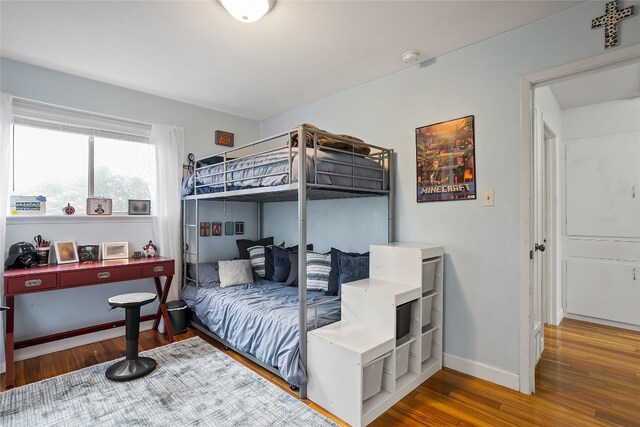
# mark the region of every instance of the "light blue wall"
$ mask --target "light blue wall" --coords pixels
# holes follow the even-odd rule
[[[520,167],[519,86],[521,76],[603,53],[603,29],[590,30],[591,19],[604,13],[604,2],[586,2],[568,10],[523,27],[271,118],[261,122],[261,136],[267,136],[307,121],[327,130],[356,135],[373,144],[394,148],[398,154],[397,193],[397,237],[400,241],[441,243],[446,246],[445,279],[445,352],[515,373],[519,371],[519,227]],[[478,189],[495,188],[495,208],[482,207],[481,200],[416,204],[415,128],[471,114],[475,115]],[[640,43],[640,20],[637,16],[621,22],[620,47]],[[324,241],[340,241],[344,228],[326,228]],[[374,201],[358,200],[364,212],[380,209]],[[279,218],[267,218],[266,228],[278,228]],[[640,6],[638,2],[624,1],[624,7],[633,4]],[[336,210],[342,201],[336,201]]]
[[[192,152],[199,156],[221,151],[213,142],[213,132],[218,129],[234,132],[237,146],[258,139],[259,125],[256,121],[155,96],[7,59],[0,58],[0,79],[2,91],[20,97],[72,108],[152,123],[162,123],[183,126],[185,130],[185,153]],[[16,297],[16,339],[18,340],[109,321],[124,317],[121,311],[108,312],[106,301],[108,297],[119,293],[144,290],[154,292],[153,280],[139,281],[22,296]],[[64,218],[51,222],[22,222],[18,219],[10,219],[7,226],[7,236],[0,236],[9,245],[18,240],[30,241],[35,234],[41,234],[52,240],[75,240],[79,243],[97,243],[105,241],[129,241],[131,246],[138,250],[153,236],[151,220],[131,219],[125,218],[116,222],[108,220],[101,222],[100,218],[83,221],[75,218]],[[150,312],[154,308],[150,306],[143,309]],[[174,286],[180,286],[180,280],[174,282]]]
[[[367,252],[370,244],[376,244],[387,243],[388,233],[387,223],[388,219],[387,201],[386,197],[373,197],[364,199],[317,200],[308,202],[307,229],[307,242],[314,244],[314,250],[323,253],[328,252],[332,246],[345,251],[354,252]],[[274,236],[277,243],[284,241],[287,246],[298,245],[298,221],[297,202],[285,202],[283,203],[268,203],[264,205],[264,236]]]

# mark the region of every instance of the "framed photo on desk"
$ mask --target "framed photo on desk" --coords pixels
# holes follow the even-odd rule
[[[104,260],[129,258],[129,251],[128,242],[106,242],[101,244],[100,251],[101,249],[101,258]]]
[[[57,242],[54,242],[53,245],[56,263],[59,264],[78,263],[79,259],[78,255],[77,248],[75,241],[61,241]]]

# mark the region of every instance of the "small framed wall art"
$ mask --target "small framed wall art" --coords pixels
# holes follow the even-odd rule
[[[475,151],[474,115],[464,117],[421,127],[416,129],[417,202],[468,200],[476,199],[476,188],[477,178],[476,174]]]
[[[210,236],[210,230],[211,224],[208,222],[200,222],[200,237],[206,237]]]
[[[243,235],[244,233],[244,222],[235,222],[235,234],[238,235]]]
[[[80,261],[79,260],[76,243],[73,241],[58,241],[53,243],[56,264],[60,264],[76,263]]]
[[[129,258],[129,253],[128,242],[105,242],[101,244],[101,256],[103,260],[116,259]]]
[[[146,200],[128,199],[128,215],[150,215],[150,200]]]
[[[225,222],[225,235],[234,235],[235,230],[234,227],[234,222],[232,221],[229,221]]]
[[[86,215],[112,215],[112,199],[108,198],[88,198],[87,200]]]
[[[233,147],[234,145],[234,133],[219,130],[215,130],[215,144],[227,147]]]
[[[222,223],[218,222],[213,222],[212,225],[212,236],[221,236],[222,234]]]

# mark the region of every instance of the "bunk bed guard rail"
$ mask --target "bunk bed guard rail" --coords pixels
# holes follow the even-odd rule
[[[312,129],[303,125],[294,130],[280,133],[237,148],[230,149],[218,154],[200,158],[195,161],[193,191],[189,196],[194,196],[205,193],[208,188],[215,187],[215,193],[229,193],[238,189],[238,184],[250,180],[261,180],[272,177],[280,177],[280,182],[291,184],[300,179],[300,173],[296,174],[294,168],[294,161],[302,145],[307,147],[307,156],[311,159],[310,176],[306,184],[311,188],[385,194],[389,192],[390,182],[390,166],[392,150],[369,144],[359,140],[316,129]],[[321,136],[344,144],[339,147],[321,145],[317,142]],[[294,147],[293,135],[299,132],[304,129],[305,140],[298,138],[297,147]],[[260,155],[259,167],[247,161]],[[356,147],[368,149],[368,154],[358,152]],[[312,135],[306,145],[299,142],[306,141],[306,134]],[[330,170],[330,166],[342,171]],[[366,163],[358,159],[368,159]],[[319,153],[324,155],[319,160]],[[381,172],[379,177],[374,172]],[[216,167],[211,169],[213,163]],[[367,175],[366,171],[372,172]]]

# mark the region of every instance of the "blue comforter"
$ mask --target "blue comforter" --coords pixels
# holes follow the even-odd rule
[[[344,153],[340,153],[329,151],[317,150],[317,164],[314,160],[314,152],[313,148],[306,148],[307,181],[312,183],[333,185],[350,186],[369,189],[382,189],[383,167],[374,160]],[[231,191],[250,188],[275,186],[289,183],[289,149],[285,147],[276,151],[254,155],[233,161],[227,161],[227,180],[235,180],[229,183],[227,189]],[[219,163],[197,170],[195,183],[193,174],[184,180],[182,187],[182,196],[194,195],[194,183],[198,185],[197,194],[217,192],[224,191],[224,163]],[[292,148],[293,159],[291,167],[292,181],[297,183],[298,163],[298,148]],[[335,174],[354,175],[362,179],[355,179]],[[316,164],[318,172],[327,172],[328,174],[318,173],[316,183]]]
[[[209,330],[225,340],[238,349],[253,355],[261,361],[278,369],[285,380],[296,387],[306,383],[306,372],[301,363],[299,352],[298,331],[298,288],[285,286],[280,283],[262,281],[257,283],[223,288],[217,286],[196,288],[192,284],[184,288],[182,298]],[[318,327],[340,320],[340,301],[333,301],[318,307]],[[323,292],[308,291],[308,304],[327,299]],[[314,309],[308,309],[308,329],[314,329]],[[327,317],[319,317],[335,310],[339,311]]]

